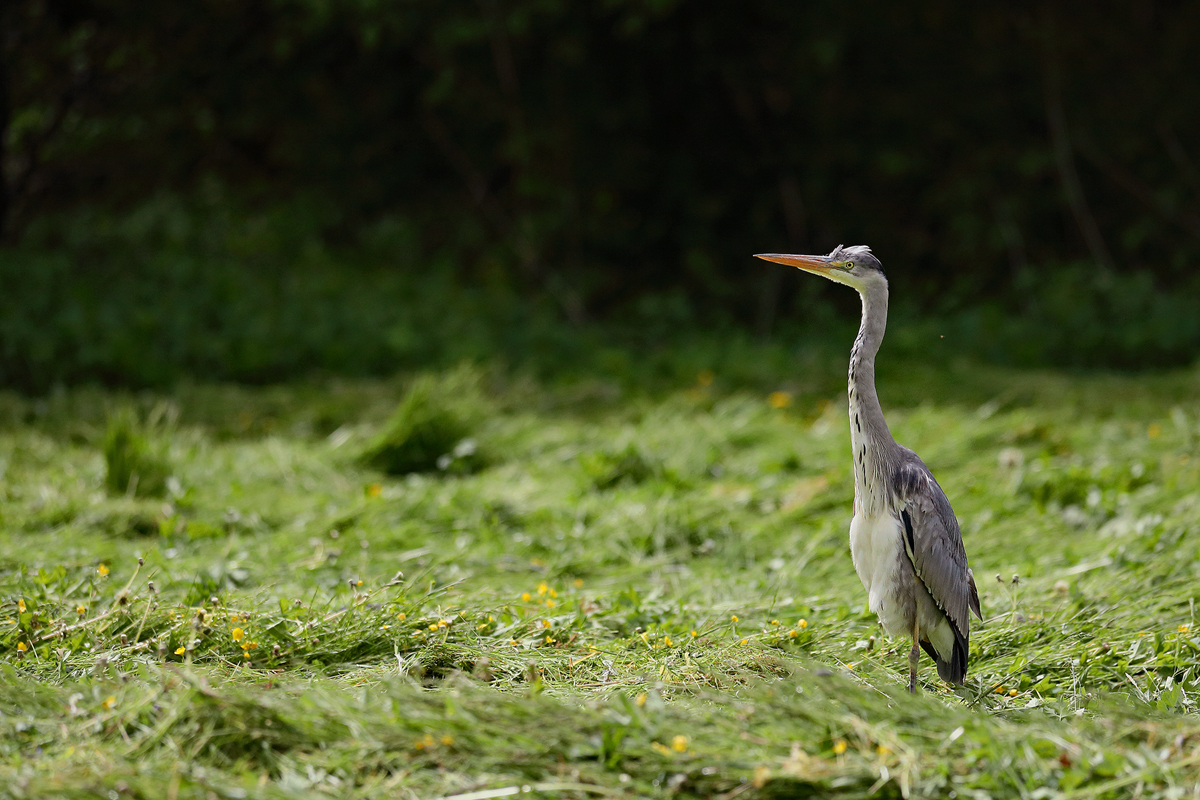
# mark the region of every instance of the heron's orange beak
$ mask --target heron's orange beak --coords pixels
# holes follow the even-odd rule
[[[777,254],[756,254],[755,257],[776,263],[792,266],[811,273],[821,275],[827,275],[834,269],[829,256]]]

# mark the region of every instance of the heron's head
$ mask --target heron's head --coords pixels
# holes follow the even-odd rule
[[[840,245],[827,256],[815,255],[759,254],[754,257],[777,263],[793,266],[808,272],[820,275],[834,281],[848,285],[861,292],[874,282],[881,282],[886,286],[886,280],[881,263],[871,252],[869,247],[861,245],[845,247]]]

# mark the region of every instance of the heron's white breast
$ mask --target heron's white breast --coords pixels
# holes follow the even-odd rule
[[[912,613],[908,600],[911,595],[912,577],[904,575],[904,559],[902,523],[898,518],[887,513],[871,517],[859,513],[853,517],[850,529],[850,546],[855,569],[868,593],[870,611],[877,614],[885,631],[894,636],[911,635]]]

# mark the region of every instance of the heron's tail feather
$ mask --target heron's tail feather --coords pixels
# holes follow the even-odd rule
[[[930,656],[935,662],[939,676],[944,680],[953,684],[962,685],[967,671],[968,637],[960,634],[952,624],[955,635],[952,651],[949,658],[945,658],[935,650],[934,646],[927,640],[921,640],[920,645]]]

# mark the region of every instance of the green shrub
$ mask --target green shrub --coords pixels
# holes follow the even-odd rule
[[[171,473],[171,467],[163,447],[147,439],[134,413],[125,409],[111,416],[108,421],[103,447],[106,464],[105,484],[109,494],[116,496],[125,495],[151,497],[164,495],[167,485],[167,480]]]
[[[381,431],[369,442],[360,455],[360,461],[370,467],[392,475],[438,471],[459,474],[478,472],[492,460],[478,442],[477,430],[488,414],[487,405],[480,390],[478,372],[468,368],[460,368],[444,376],[425,375],[417,379]]]

